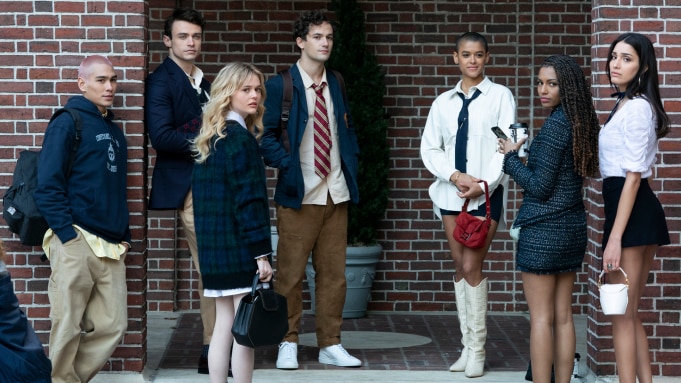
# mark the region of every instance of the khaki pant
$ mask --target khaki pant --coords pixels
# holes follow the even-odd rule
[[[316,331],[318,347],[324,347],[340,343],[342,316],[346,290],[345,267],[347,240],[347,202],[334,205],[330,197],[327,197],[327,206],[303,205],[300,210],[277,206],[277,225],[278,233],[277,264],[275,290],[286,297],[289,317],[289,331],[283,341],[298,343],[299,327],[302,314],[302,283],[308,258],[311,252],[316,275],[315,281]]]
[[[119,261],[96,257],[81,233],[76,238],[63,245],[56,234],[50,242],[50,263],[52,271],[49,282],[48,293],[51,306],[50,316],[52,323],[50,335],[49,354],[53,366],[52,383],[65,383],[86,382],[96,375],[112,354],[123,336],[127,328],[127,293],[124,257]]]
[[[195,228],[193,207],[192,192],[190,191],[185,199],[184,207],[178,211],[184,230],[185,236],[187,240],[191,256],[195,267],[199,275],[198,289],[200,300],[200,311],[203,327],[203,344],[209,346],[215,324],[215,299],[204,297],[204,292],[202,280],[200,276],[200,266],[198,256],[198,249]]]

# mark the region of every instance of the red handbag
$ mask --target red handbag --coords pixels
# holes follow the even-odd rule
[[[453,232],[454,239],[466,247],[473,249],[479,249],[484,247],[489,229],[491,225],[490,198],[489,196],[488,185],[486,181],[481,181],[484,185],[486,201],[486,215],[484,220],[481,220],[467,212],[469,198],[465,201],[461,212],[455,220],[456,226]]]

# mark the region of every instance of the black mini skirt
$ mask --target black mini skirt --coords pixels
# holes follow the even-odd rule
[[[659,201],[650,187],[647,179],[641,179],[640,184],[629,220],[622,237],[622,248],[650,245],[665,245],[670,244],[670,239],[664,211]],[[602,249],[605,249],[615,221],[618,206],[625,181],[625,177],[610,177],[603,180],[603,192],[605,219]]]

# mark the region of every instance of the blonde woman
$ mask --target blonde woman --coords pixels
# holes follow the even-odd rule
[[[194,143],[196,161],[192,178],[193,206],[201,274],[205,297],[216,297],[216,323],[208,354],[210,382],[223,383],[227,380],[230,355],[233,346],[232,372],[237,383],[252,382],[254,359],[253,349],[234,343],[231,330],[236,310],[242,297],[249,292],[255,272],[259,272],[261,283],[272,279],[272,269],[269,258],[271,254],[270,221],[265,169],[259,153],[257,139],[262,131],[263,102],[265,97],[264,75],[251,64],[231,63],[221,70],[212,84],[210,98],[205,110],[201,130]]]

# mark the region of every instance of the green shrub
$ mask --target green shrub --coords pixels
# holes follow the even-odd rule
[[[376,244],[376,231],[385,214],[388,196],[389,148],[387,138],[388,121],[383,105],[383,100],[386,90],[383,71],[376,58],[375,54],[367,49],[364,22],[364,13],[356,0],[333,0],[330,5],[336,16],[332,55],[328,63],[329,67],[340,71],[345,79],[350,107],[360,149],[359,159],[358,180],[360,199],[359,205],[349,204],[348,243],[356,245]]]

